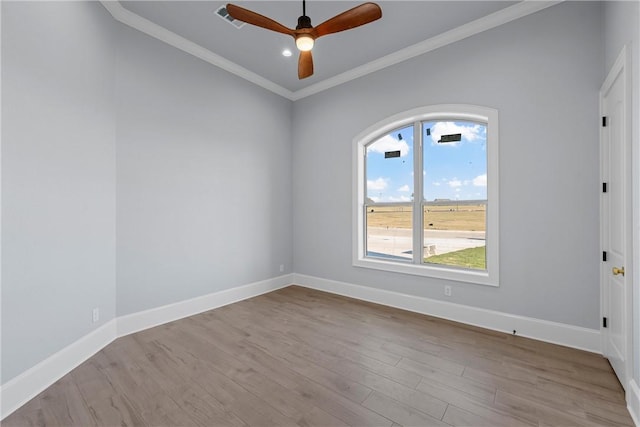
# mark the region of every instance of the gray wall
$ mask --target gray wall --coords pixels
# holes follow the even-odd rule
[[[112,19],[100,4],[91,2],[2,3],[2,337],[1,383],[5,382],[88,333],[115,316],[115,132],[113,82],[115,51]],[[93,307],[100,307],[101,321],[92,324]]]
[[[117,316],[122,315],[277,276],[282,263],[286,273],[292,272],[291,139],[291,102],[115,22],[98,2],[2,3],[2,330],[2,384]],[[101,308],[101,322],[92,324],[92,308]]]
[[[120,26],[118,43],[117,90],[117,315],[123,315],[228,288],[281,275],[278,267],[284,263],[286,272],[292,272],[291,183],[291,102],[127,27]]]
[[[606,2],[603,11],[603,28],[606,71],[610,69],[624,45],[628,44],[631,49],[631,60],[632,86],[634,90],[632,94],[632,142],[633,160],[634,230],[633,234],[634,242],[633,290],[634,318],[633,324],[635,328],[633,335],[634,360],[633,365],[634,371],[633,376],[637,384],[640,384],[640,266],[639,258],[640,248],[640,134],[639,126],[640,118],[640,26],[640,3],[636,1],[623,1],[619,2]]]
[[[454,295],[448,301],[595,329],[599,327],[598,136],[598,91],[603,79],[603,59],[600,4],[567,2],[297,102],[294,111],[293,143],[294,269],[299,273],[442,300],[444,281],[353,267],[351,263],[352,138],[367,127],[393,114],[419,106],[443,103],[463,103],[483,105],[499,109],[500,116],[500,288],[452,282]]]
[[[442,281],[351,267],[351,139],[366,127],[397,112],[423,105],[449,102],[487,105],[500,110],[501,207],[501,288],[455,283],[450,301],[597,329],[599,304],[598,265],[598,164],[597,93],[604,76],[603,62],[610,63],[622,39],[631,37],[610,24],[638,6],[607,6],[603,21],[599,3],[566,3],[297,102],[293,111],[291,103],[113,21],[100,4],[91,2],[21,3],[2,2],[2,384],[117,315],[122,315],[279,275],[278,266],[301,273],[443,300]],[[91,308],[101,307],[101,322],[91,323]],[[607,49],[602,48],[602,26],[608,28]]]

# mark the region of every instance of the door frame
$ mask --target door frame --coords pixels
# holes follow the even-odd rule
[[[633,376],[633,295],[632,291],[634,274],[633,239],[632,156],[632,138],[631,93],[632,83],[630,69],[631,61],[629,45],[625,45],[607,74],[599,92],[599,109],[600,117],[603,117],[603,97],[609,90],[618,76],[622,76],[624,99],[623,98],[624,118],[622,134],[624,139],[625,165],[621,165],[625,168],[626,193],[624,198],[625,202],[624,208],[625,212],[624,219],[626,231],[625,254],[624,264],[626,285],[625,290],[625,345],[624,378],[619,378],[620,382],[625,390],[628,390],[629,383]],[[606,290],[607,278],[611,273],[611,264],[606,262],[600,262],[600,302],[601,318],[607,315],[608,297]],[[604,143],[604,127],[600,124],[600,176],[601,182],[606,182],[606,175],[607,169]],[[605,244],[605,231],[607,226],[602,219],[605,206],[605,194],[601,192],[600,199],[600,246],[602,251],[607,251]],[[608,331],[601,323],[601,337],[602,353],[606,355]]]

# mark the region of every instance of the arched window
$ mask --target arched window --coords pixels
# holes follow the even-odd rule
[[[355,266],[489,285],[498,286],[498,227],[498,112],[494,109],[469,105],[435,105],[412,110],[393,116],[370,127],[354,139],[354,231],[353,262]]]

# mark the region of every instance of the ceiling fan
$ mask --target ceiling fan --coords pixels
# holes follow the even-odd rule
[[[317,38],[357,27],[371,22],[381,18],[382,14],[381,8],[375,3],[367,2],[341,13],[314,27],[311,24],[311,20],[306,14],[306,1],[303,0],[303,15],[298,18],[298,24],[295,30],[287,27],[269,18],[244,8],[231,4],[227,4],[226,9],[230,16],[235,19],[260,27],[294,37],[297,46],[300,51],[298,66],[298,76],[300,80],[313,75],[313,60],[311,51]]]

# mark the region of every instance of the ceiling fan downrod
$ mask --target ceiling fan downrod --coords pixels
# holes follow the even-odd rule
[[[303,0],[303,14],[298,19],[298,25],[296,26],[296,30],[307,28],[312,28],[310,16],[309,18],[306,14],[306,2],[307,1]]]
[[[298,63],[298,78],[303,79],[313,75],[313,60],[311,51],[317,38],[355,28],[372,22],[382,17],[382,11],[377,4],[369,2],[362,4],[337,15],[331,18],[315,27],[311,26],[311,19],[306,14],[306,0],[302,0],[303,4],[303,15],[298,18],[298,24],[295,30],[287,27],[267,17],[247,9],[231,4],[226,4],[227,11],[232,18],[266,29],[291,36],[295,39],[296,45],[300,51]]]

